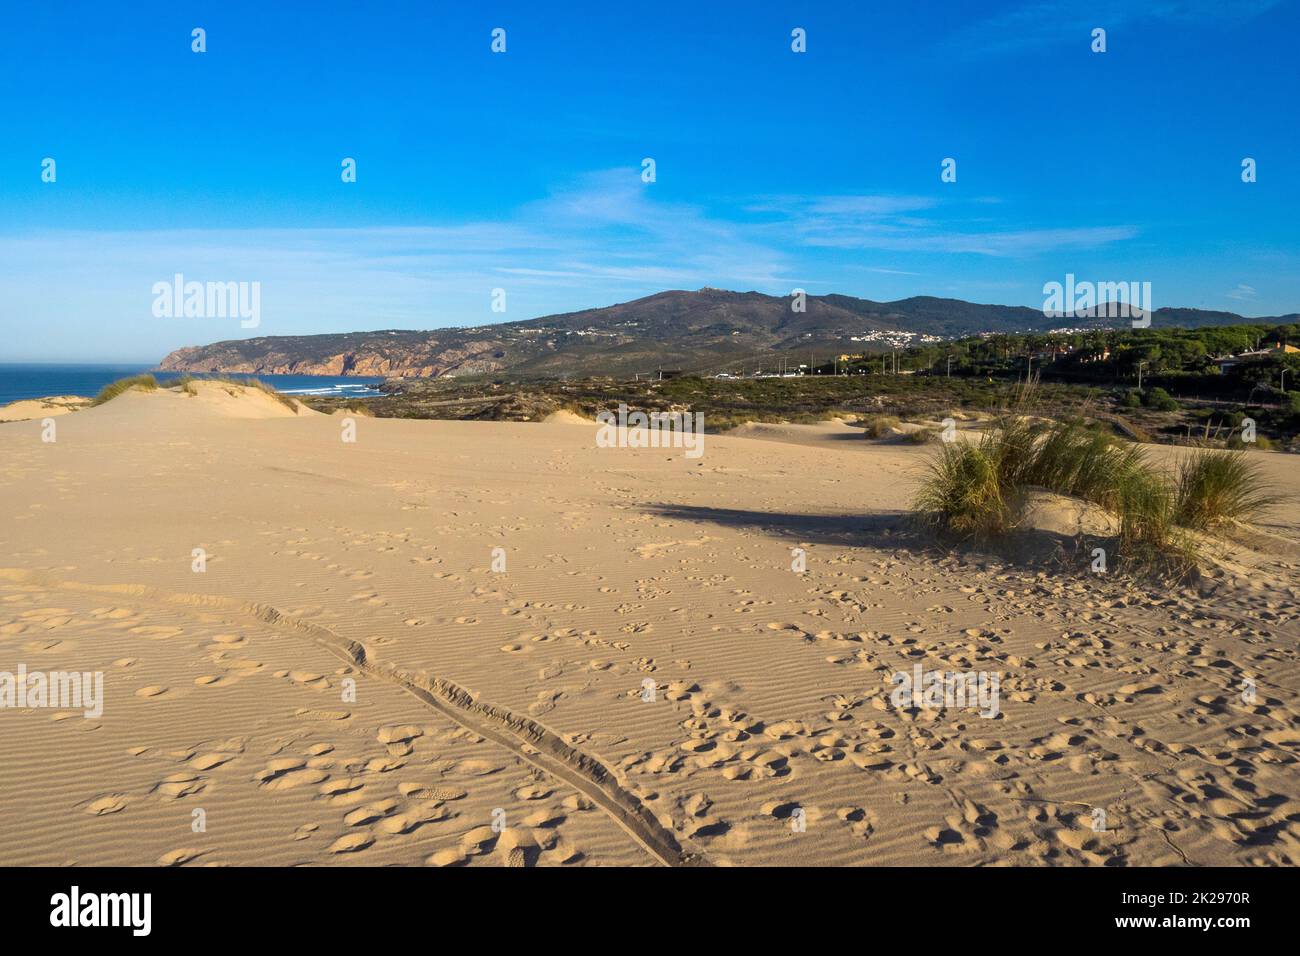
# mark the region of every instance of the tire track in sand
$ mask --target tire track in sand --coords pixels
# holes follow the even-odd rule
[[[659,862],[667,866],[710,865],[700,852],[684,848],[670,830],[663,826],[638,798],[621,785],[613,772],[598,759],[566,743],[559,735],[537,722],[480,699],[446,678],[423,678],[371,656],[364,644],[343,637],[326,627],[288,616],[270,604],[239,601],[219,596],[169,592],[141,584],[97,585],[59,579],[42,573],[16,568],[0,568],[0,579],[68,591],[118,595],[175,608],[232,613],[278,629],[308,636],[316,645],[358,669],[362,674],[397,686],[467,730],[503,746],[523,760],[571,786],[591,800]]]

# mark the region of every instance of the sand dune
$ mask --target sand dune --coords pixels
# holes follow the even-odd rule
[[[238,387],[200,385],[199,395],[134,392],[59,420],[56,442],[43,442],[39,420],[0,425],[0,669],[103,671],[103,714],[35,707],[0,711],[0,818],[11,823],[0,854],[3,864],[858,865],[1294,864],[1300,850],[1299,582],[1296,573],[1300,512],[1290,504],[1262,531],[1275,546],[1228,548],[1197,590],[1132,585],[930,550],[902,521],[927,449],[868,440],[846,425],[756,426],[708,439],[700,459],[671,448],[597,448],[594,426],[354,419],[355,442],[342,418],[291,411],[273,397]],[[923,668],[1001,672],[1000,713],[891,705],[892,674]],[[1292,494],[1300,483],[1286,456],[1259,457]],[[1250,704],[1239,690],[1248,677],[1259,690]]]
[[[45,398],[17,401],[0,406],[0,422],[20,421],[66,415],[89,404],[90,400],[81,396],[63,395]]]

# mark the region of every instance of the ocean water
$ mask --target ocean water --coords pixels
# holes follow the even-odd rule
[[[157,372],[145,365],[43,364],[0,364],[0,405],[20,400],[58,395],[77,395],[93,397],[106,385],[118,379],[151,371],[161,381],[177,377],[181,373]],[[380,394],[374,387],[383,381],[382,377],[346,376],[268,375],[253,376],[233,374],[226,376],[234,379],[255,378],[287,394],[313,394],[349,397],[366,397]],[[194,373],[193,378],[212,377],[202,373]]]

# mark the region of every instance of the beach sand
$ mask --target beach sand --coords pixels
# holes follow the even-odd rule
[[[255,390],[200,382],[198,396],[138,391],[58,419],[56,442],[43,442],[40,420],[0,425],[0,670],[103,672],[103,714],[38,708],[0,710],[0,864],[968,865],[1259,865],[1300,861],[1298,476],[1292,456],[1253,453],[1291,501],[1274,512],[1259,550],[1232,549],[1198,587],[1141,586],[931,548],[902,519],[929,451],[906,443],[872,442],[842,423],[748,427],[707,439],[699,459],[672,448],[597,448],[592,425],[354,419],[356,442],[343,442],[347,419],[291,410]],[[893,706],[891,675],[923,669],[1000,673],[1000,713]],[[1240,692],[1246,677],[1258,687],[1252,704]]]
[[[91,400],[85,397],[70,395],[62,395],[45,398],[22,400],[0,405],[0,423],[5,422],[40,419],[65,415],[89,405]]]

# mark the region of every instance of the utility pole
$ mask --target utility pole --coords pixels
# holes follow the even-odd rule
[[[1137,385],[1138,391],[1141,391],[1142,385],[1142,368],[1147,362],[1143,361],[1139,361],[1138,366],[1138,381]]]
[[[950,378],[951,376],[951,368],[953,357],[951,354],[947,358],[947,377]]]

